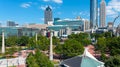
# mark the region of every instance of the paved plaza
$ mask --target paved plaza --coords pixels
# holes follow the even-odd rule
[[[16,57],[18,58],[5,59],[1,59],[0,62],[0,67],[5,67],[12,66],[16,66],[21,67],[18,65],[24,65],[24,67],[25,67],[26,59],[27,58],[20,57]]]
[[[31,52],[33,52],[33,50],[23,50],[19,52],[21,53],[20,56],[18,52],[17,52],[12,55],[17,56],[16,58],[4,59],[0,59],[0,67],[7,67],[11,66],[22,67],[26,67],[26,61],[27,55]]]

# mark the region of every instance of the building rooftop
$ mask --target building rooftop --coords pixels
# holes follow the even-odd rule
[[[46,9],[46,11],[52,11],[52,10],[49,5]]]
[[[46,24],[30,24],[32,25],[27,25],[23,27],[31,28],[44,29],[45,29],[49,26]]]
[[[100,61],[99,61],[93,56],[89,53],[87,48],[85,48],[85,50],[83,54],[84,55],[81,55],[68,59],[61,62],[61,65],[64,67],[104,67],[104,63]]]

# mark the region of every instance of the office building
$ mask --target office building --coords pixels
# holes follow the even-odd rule
[[[7,26],[10,27],[16,26],[16,23],[13,21],[7,21]]]
[[[100,4],[100,27],[105,27],[106,26],[105,22],[106,24],[106,4],[105,0],[102,0]]]
[[[71,34],[72,33],[76,33],[77,32],[78,33],[82,31],[84,31],[84,21],[81,19],[70,19],[68,20],[64,19],[66,20],[62,20],[58,19],[60,20],[55,20],[53,24],[53,26],[48,26],[48,28],[47,26],[48,30],[53,30],[54,31],[54,35],[60,37],[65,37]]]
[[[89,30],[90,28],[90,22],[88,20],[84,20],[84,26],[85,24],[84,28],[85,26],[85,30]]]
[[[36,28],[32,28],[20,27],[0,27],[0,35],[2,35],[2,31],[6,31],[4,33],[5,38],[12,36],[19,36],[17,37],[22,36],[31,36],[29,37],[35,36],[36,32],[38,32],[40,30]]]
[[[90,28],[93,29],[97,27],[98,27],[98,0],[90,0]]]
[[[47,23],[52,21],[52,10],[49,6],[45,9],[44,14],[44,24],[49,24]]]

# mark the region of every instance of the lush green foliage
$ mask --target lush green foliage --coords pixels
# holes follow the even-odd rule
[[[75,40],[71,39],[68,40],[64,42],[66,43],[62,45],[58,45],[55,49],[56,53],[61,54],[63,58],[68,58],[82,54],[84,49],[82,44]]]
[[[0,50],[2,46],[2,37],[0,35]]]
[[[98,38],[97,45],[97,49],[101,51],[103,54],[105,52],[107,47],[106,42],[107,42],[105,38],[103,36],[102,38]]]
[[[35,54],[31,54],[33,53],[29,54],[29,55],[26,60],[28,67],[54,67],[54,66],[50,60],[49,60],[47,56],[46,56],[38,50],[37,50]]]
[[[91,42],[89,34],[85,33],[81,33],[77,34],[72,34],[68,36],[68,39],[73,39],[79,42],[84,45],[88,45],[92,43]]]
[[[10,36],[12,37],[8,37],[6,40],[6,43],[4,43],[8,46],[13,46],[17,45],[18,38],[14,36]]]
[[[116,37],[114,36],[113,38],[113,35],[111,33],[107,32],[102,34],[98,34],[96,35],[100,37],[97,37],[97,44],[95,45],[97,50],[100,51],[101,55],[101,60],[105,62],[106,67],[120,67],[120,55],[119,57],[120,53],[120,37]],[[106,58],[105,54],[109,54],[111,57],[110,58],[108,57]]]
[[[60,39],[54,36],[53,37],[53,45],[57,45],[60,44]]]
[[[105,63],[105,67],[120,67],[120,56],[113,56],[109,58]]]
[[[27,36],[20,36],[22,37],[18,37],[18,42],[17,40],[18,45],[22,45],[23,46],[27,45],[29,41],[29,37]]]

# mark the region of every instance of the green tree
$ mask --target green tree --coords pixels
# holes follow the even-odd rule
[[[27,66],[30,67],[38,67],[40,66],[36,63],[36,59],[32,53],[30,53],[26,60]],[[34,63],[33,64],[33,62],[34,62]]]
[[[6,45],[8,46],[12,46],[15,45],[13,46],[17,45],[17,42],[18,38],[15,36],[10,36],[12,37],[8,37],[6,40]]]
[[[55,49],[56,53],[63,55],[63,58],[68,58],[76,56],[82,54],[84,49],[82,44],[75,40],[71,39],[70,39],[66,41],[65,40],[65,44],[56,46],[56,47]]]
[[[107,49],[106,40],[104,37],[100,37],[102,38],[98,38],[97,42],[97,46],[96,44],[98,50],[99,50],[103,53],[105,53],[106,49]]]
[[[83,44],[83,45],[87,45],[91,44],[91,41],[89,37],[89,34],[85,33],[80,33],[78,34],[72,34],[68,36],[68,39],[73,39]]]
[[[106,32],[102,34],[105,35],[103,36],[107,38],[112,36],[111,32]]]
[[[116,55],[120,55],[120,41],[118,37],[115,37],[111,38],[107,38],[107,46],[109,49],[110,55],[112,56]]]
[[[105,62],[105,67],[120,67],[120,56],[114,56],[112,57],[111,57],[107,60]]]
[[[57,45],[60,44],[60,39],[54,36],[53,37],[53,45]]]
[[[105,54],[106,53],[101,53],[101,57],[100,57],[103,62],[105,62],[107,58]]]
[[[0,35],[0,50],[2,46],[2,37]]]
[[[29,41],[27,45],[27,46],[29,49],[33,49],[36,48],[36,44],[35,37],[31,37],[30,39],[29,37]]]
[[[38,37],[37,46],[40,50],[48,50],[49,48],[50,42],[49,38],[48,38],[44,36],[39,35]]]
[[[50,61],[46,55],[40,52],[41,51],[37,49],[35,54],[30,54],[26,60],[26,61],[28,65],[28,67],[50,67],[54,67],[53,63]],[[34,62],[34,63],[33,64],[33,62]],[[33,65],[34,65],[35,66],[33,66]]]
[[[19,37],[17,42],[18,42],[19,45],[27,45],[29,41],[29,37],[27,36],[22,36],[20,37]]]

